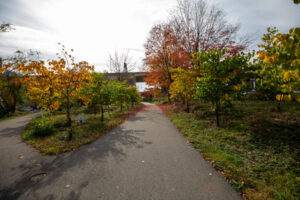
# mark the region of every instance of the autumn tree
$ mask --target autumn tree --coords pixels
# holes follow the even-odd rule
[[[4,59],[0,57],[0,107],[1,111],[0,113],[4,113],[8,115],[10,111],[15,112],[16,108],[17,99],[20,99],[21,95],[20,96],[22,85],[21,79],[16,68],[16,64],[12,62],[6,62],[11,59]],[[16,29],[9,23],[1,23],[0,26],[0,32],[5,33],[3,32],[8,32]]]
[[[167,91],[169,97],[169,92],[170,86],[174,80],[172,70],[179,67],[186,70],[193,70],[192,65],[192,54],[199,52],[217,48],[218,50],[226,49],[226,56],[234,55],[246,49],[250,42],[249,37],[239,35],[240,26],[238,25],[227,23],[226,16],[223,11],[215,6],[210,6],[203,0],[178,0],[178,5],[172,12],[168,22],[162,23],[154,26],[151,30],[145,46],[146,51],[145,64],[148,68],[148,76],[145,81],[150,85]]]
[[[195,71],[189,70],[185,70],[181,68],[178,68],[172,71],[176,73],[173,76],[174,80],[172,84],[171,85],[170,90],[171,98],[174,99],[182,99],[184,104],[185,102],[186,104],[186,109],[189,114],[190,110],[190,101],[193,99],[195,88],[196,79],[196,75]]]
[[[196,98],[212,103],[215,109],[216,123],[219,128],[220,124],[219,119],[219,114],[221,109],[224,102],[229,102],[235,98],[239,97],[242,93],[241,89],[243,85],[243,81],[245,80],[245,73],[248,68],[247,64],[251,57],[251,55],[244,55],[244,53],[240,53],[235,55],[230,56],[226,56],[226,50],[211,49],[213,50],[205,51],[203,50],[195,54],[194,53],[194,57],[195,69],[199,70],[200,74],[197,78],[197,81],[195,89],[196,94],[195,95]]]
[[[16,109],[17,102],[21,102],[24,93],[23,90],[23,86],[24,80],[20,73],[17,71],[17,67],[15,63],[9,62],[11,63],[2,63],[1,67],[0,68],[0,103],[1,113],[5,113],[9,116],[10,112],[14,113]]]
[[[260,63],[261,68],[256,71],[258,76],[257,82],[260,86],[265,87],[273,87],[277,94],[276,98],[278,101],[278,111],[280,111],[280,103],[286,96],[286,99],[291,99],[292,92],[298,90],[300,87],[300,28],[294,28],[290,29],[289,33],[282,34],[277,32],[279,31],[275,28],[268,28],[267,30],[268,32],[262,37],[263,44],[259,45],[260,49],[258,52],[258,59]]]
[[[160,88],[166,91],[168,95],[168,99],[170,100],[170,96],[169,92],[170,86],[173,81],[171,69],[174,69],[180,66],[185,66],[186,61],[189,60],[189,54],[188,56],[184,50],[183,52],[182,46],[177,39],[176,32],[171,25],[166,23],[162,23],[154,26],[150,32],[150,34],[145,45],[146,52],[145,54],[146,56],[144,60],[145,64],[148,68],[148,75],[145,79],[148,85],[154,86],[156,88]]]
[[[6,59],[1,59],[0,66],[0,107],[2,111],[1,113],[6,113],[8,116],[10,112],[15,112],[17,103],[23,102],[25,95],[25,81],[26,77],[24,77],[24,73],[20,72],[19,66],[27,59],[34,59],[39,52],[31,50],[27,52],[23,52],[18,49],[13,56],[5,58]]]
[[[47,62],[48,66],[47,67],[44,61],[38,61],[40,62],[33,61],[28,64],[25,63],[21,68],[24,72],[32,75],[28,81],[28,89],[31,99],[37,101],[39,107],[41,107],[47,110],[57,110],[62,104],[65,105],[67,118],[67,124],[70,128],[72,124],[71,115],[71,100],[79,98],[80,99],[87,103],[89,100],[86,96],[80,95],[79,92],[82,88],[87,87],[92,79],[91,71],[93,71],[94,67],[89,65],[86,61],[79,62],[75,62],[75,58],[70,54],[66,50],[62,44],[62,54],[64,58],[60,58],[59,60],[52,60]],[[69,140],[73,139],[72,138],[72,131],[69,132]]]

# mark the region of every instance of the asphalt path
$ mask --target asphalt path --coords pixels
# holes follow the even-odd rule
[[[30,115],[6,121],[0,123],[0,199],[44,200],[65,199],[75,200],[80,199],[135,200],[236,200],[241,198],[215,169],[203,159],[199,152],[192,147],[183,136],[163,114],[157,106],[152,105],[130,118],[120,126],[96,141],[77,150],[56,156],[43,156],[21,141],[20,134],[26,124],[34,115]]]

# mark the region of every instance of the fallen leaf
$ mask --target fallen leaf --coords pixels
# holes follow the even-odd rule
[[[18,158],[19,159],[23,159],[25,157],[23,155],[19,155]]]
[[[219,171],[220,174],[225,175],[225,173],[221,171]]]
[[[71,187],[68,183],[67,185],[65,185],[66,190],[67,189]]]

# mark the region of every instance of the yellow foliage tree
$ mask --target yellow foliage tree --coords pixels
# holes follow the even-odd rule
[[[276,33],[279,31],[275,28],[268,28],[267,30],[268,32],[262,39],[264,43],[258,46],[262,49],[258,53],[258,60],[262,61],[261,67],[258,71],[258,76],[260,77],[257,81],[262,85],[268,87],[273,86],[277,91],[276,99],[279,101],[278,108],[280,112],[280,101],[287,100],[291,100],[291,94],[295,91],[299,89],[300,85],[300,28],[294,28],[290,29],[289,33],[281,34],[283,33]]]
[[[83,100],[83,102],[88,103],[89,99],[83,95],[79,95],[79,91],[89,85],[93,78],[91,73],[94,69],[94,67],[89,65],[86,61],[76,63],[74,57],[66,51],[64,46],[62,44],[62,51],[64,58],[60,58],[59,60],[52,60],[47,62],[48,66],[46,66],[44,61],[25,63],[19,67],[23,72],[27,74],[32,74],[27,78],[28,88],[28,92],[31,99],[37,102],[38,106],[47,110],[53,111],[57,110],[64,102],[66,109],[67,121],[67,125],[71,126],[72,123],[70,111],[71,105],[71,99],[78,98]],[[71,141],[72,137],[72,131],[70,131],[69,138]]]
[[[189,106],[189,102],[191,101],[194,94],[194,88],[196,81],[196,73],[195,75],[194,71],[188,71],[181,68],[178,68],[171,71],[174,72],[173,79],[174,80],[171,85],[170,88],[170,90],[171,98],[175,99],[179,99],[184,100],[182,101],[186,103],[186,107],[188,113],[190,110]]]

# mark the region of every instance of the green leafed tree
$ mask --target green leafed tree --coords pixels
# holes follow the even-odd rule
[[[124,105],[125,105],[130,101],[130,97],[127,90],[128,86],[126,82],[127,81],[122,81],[124,82],[117,82],[116,88],[115,91],[116,92],[114,96],[115,98],[115,102],[119,104],[120,106],[120,110],[122,113],[123,109]]]
[[[132,87],[128,87],[127,91],[128,90],[129,98],[132,108],[135,103],[139,103],[141,100],[141,96],[138,91],[136,87],[137,86],[130,86]]]
[[[248,68],[248,62],[252,55],[244,55],[244,53],[240,53],[232,56],[226,56],[226,50],[220,50],[214,49],[207,51],[201,51],[198,53],[194,54],[194,63],[198,63],[194,67],[194,69],[199,72],[198,76],[195,89],[195,98],[205,100],[203,101],[212,103],[214,107],[216,119],[216,123],[219,128],[220,122],[219,117],[221,108],[223,104],[241,96],[243,92],[243,87],[247,85],[246,80],[246,76],[245,72]]]
[[[105,79],[106,73],[93,73],[93,80],[89,87],[83,89],[82,92],[84,94],[90,99],[89,106],[93,108],[96,115],[98,109],[100,109],[101,115],[101,120],[103,123],[104,119],[104,107],[105,105],[109,105],[112,103],[113,95],[114,81],[109,81]]]

